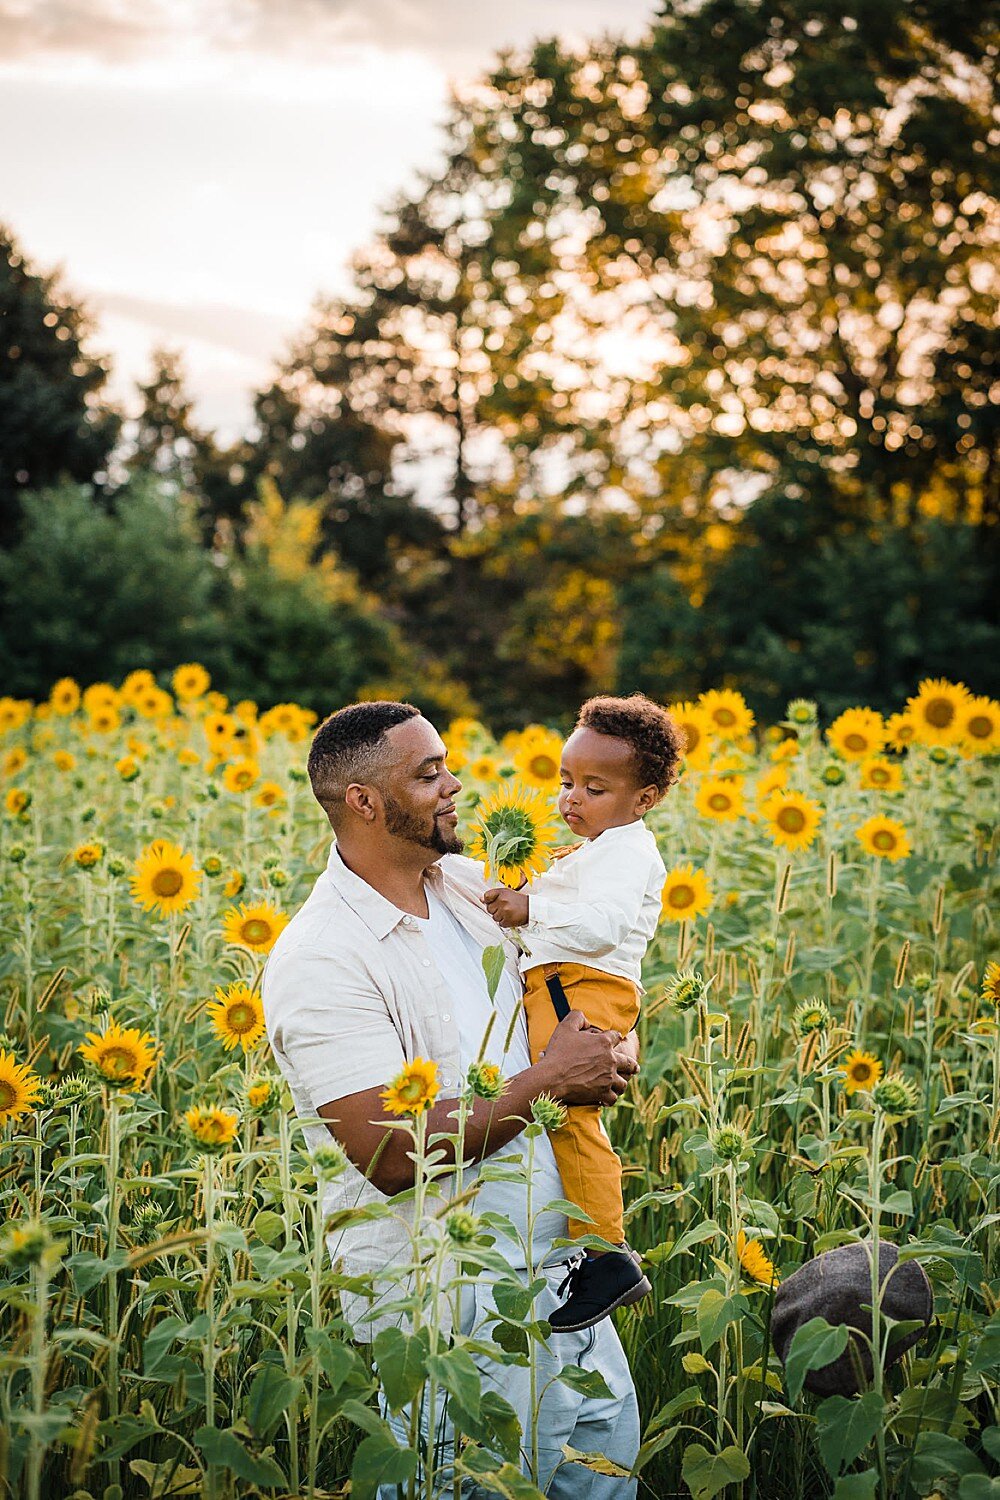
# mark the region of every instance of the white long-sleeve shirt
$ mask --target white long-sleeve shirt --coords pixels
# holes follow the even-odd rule
[[[640,819],[627,825],[610,828],[555,861],[547,871],[533,879],[527,888],[529,915],[522,932],[530,952],[520,958],[521,972],[549,962],[577,962],[607,973],[628,978],[641,987],[640,970],[646,948],[659,922],[665,870],[654,836]]]

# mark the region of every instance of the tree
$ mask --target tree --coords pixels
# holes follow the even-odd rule
[[[63,477],[83,481],[103,480],[105,467],[119,430],[119,415],[98,400],[108,374],[107,365],[84,350],[84,342],[91,329],[84,311],[71,301],[55,276],[33,272],[11,231],[0,225],[0,546],[10,545],[17,533],[23,493],[49,485]]]

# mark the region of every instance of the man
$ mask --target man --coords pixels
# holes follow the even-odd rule
[[[571,1105],[614,1103],[637,1068],[634,1047],[615,1032],[589,1030],[578,1012],[561,1021],[539,1062],[530,1064],[514,950],[510,950],[494,1001],[490,999],[481,962],[482,949],[503,939],[483,905],[484,877],[481,865],[461,857],[454,798],[462,785],[446,766],[446,748],[435,728],[410,704],[380,702],[352,705],[330,716],[317,731],[308,760],[312,789],[336,835],[326,870],[271,952],[263,980],[264,1012],[272,1049],[291,1091],[312,1150],[334,1135],[350,1160],[346,1172],[325,1187],[324,1214],[357,1204],[383,1203],[414,1182],[407,1134],[390,1128],[380,1093],[407,1062],[418,1056],[437,1062],[442,1095],[428,1112],[427,1133],[454,1131],[454,1100],[488,1033],[485,1059],[497,1061],[506,1080],[501,1100],[476,1099],[467,1119],[465,1159],[474,1163],[513,1143],[542,1093]],[[628,1469],[639,1447],[635,1388],[611,1320],[579,1333],[561,1336],[556,1354],[542,1351],[537,1390],[545,1388],[538,1483],[554,1497],[599,1500],[634,1496],[635,1483],[562,1464],[562,1445],[601,1453]],[[349,1226],[327,1244],[348,1275],[371,1276],[405,1257],[407,1225],[397,1216]],[[543,1319],[558,1305],[567,1252],[553,1251],[551,1241],[567,1232],[565,1215],[551,1211],[535,1221],[531,1259],[547,1283],[535,1300],[534,1315]],[[473,1207],[502,1213],[527,1232],[525,1182],[483,1182]],[[526,1371],[490,1362],[481,1373],[516,1408],[525,1434],[531,1427]],[[535,1141],[534,1206],[564,1197],[550,1145],[545,1135]],[[613,1396],[586,1397],[552,1378],[568,1363],[600,1370]],[[362,1298],[344,1292],[344,1311],[359,1339],[371,1338],[389,1320]],[[460,1331],[488,1338],[489,1285],[477,1285]],[[524,1275],[526,1257],[504,1239],[504,1258]],[[438,1320],[447,1334],[452,1324],[444,1298]],[[381,1289],[383,1304],[399,1293],[392,1282]]]

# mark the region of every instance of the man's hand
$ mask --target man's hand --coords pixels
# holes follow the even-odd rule
[[[605,1031],[589,1026],[581,1011],[571,1011],[555,1028],[543,1055],[536,1067],[545,1069],[547,1074],[546,1088],[563,1103],[569,1105],[612,1105],[627,1087],[628,1079],[638,1071],[637,1042],[632,1034],[626,1041],[617,1030]]]
[[[489,913],[500,926],[506,928],[523,926],[527,922],[529,913],[529,899],[527,895],[503,886],[488,889],[483,895],[482,900]]]

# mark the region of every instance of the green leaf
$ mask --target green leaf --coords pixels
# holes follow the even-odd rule
[[[698,1375],[708,1373],[714,1373],[714,1368],[699,1352],[689,1352],[682,1357],[682,1367],[688,1375]]]
[[[153,1433],[162,1430],[158,1421],[124,1415],[100,1423],[98,1429],[100,1459],[105,1462],[120,1458],[139,1442]]]
[[[697,1387],[689,1386],[675,1396],[657,1411],[647,1424],[646,1436],[651,1437],[676,1417],[693,1408],[705,1406],[704,1398]],[[693,1356],[699,1359],[702,1356]]]
[[[967,1475],[959,1482],[958,1493],[959,1500],[1000,1500],[1000,1478],[983,1475]]]
[[[286,1410],[293,1406],[304,1388],[304,1381],[300,1378],[288,1376],[278,1365],[266,1364],[256,1372],[246,1402],[245,1415],[254,1436],[264,1440],[270,1437]]]
[[[263,1242],[268,1245],[272,1245],[284,1231],[285,1223],[281,1215],[271,1210],[262,1210],[256,1214],[251,1226],[254,1234]]]
[[[988,1454],[995,1460],[1000,1461],[1000,1427],[991,1426],[983,1429],[980,1435],[981,1441]]]
[[[684,1451],[682,1463],[682,1475],[695,1500],[711,1500],[729,1485],[737,1483],[749,1477],[750,1466],[745,1454],[734,1446],[729,1446],[714,1455],[701,1444],[690,1444]]]
[[[712,1219],[693,1226],[682,1234],[670,1249],[666,1258],[670,1259],[677,1255],[685,1252],[697,1245],[715,1237],[720,1232],[718,1224]]]
[[[818,1446],[823,1461],[829,1473],[834,1476],[858,1458],[874,1437],[883,1418],[884,1404],[878,1392],[870,1391],[855,1399],[849,1399],[840,1395],[831,1396],[821,1403],[816,1412]]]
[[[824,1368],[840,1356],[848,1345],[849,1331],[845,1325],[832,1326],[818,1316],[800,1326],[793,1337],[785,1363],[785,1375],[790,1398],[794,1403],[801,1393],[805,1375],[811,1370]]]
[[[961,1475],[980,1475],[984,1472],[981,1464],[971,1450],[958,1440],[942,1433],[924,1433],[918,1435],[914,1448],[910,1471],[911,1483],[925,1493],[943,1480],[949,1480]]]
[[[121,1271],[128,1264],[129,1252],[125,1249],[119,1249],[112,1256],[104,1258],[87,1251],[80,1251],[68,1259],[67,1264],[71,1270],[77,1295],[84,1296],[114,1271]]]
[[[505,951],[502,944],[487,946],[482,953],[482,964],[486,979],[490,1001],[494,1000],[505,965]]]
[[[876,1500],[878,1475],[876,1470],[870,1469],[861,1472],[842,1476],[835,1483],[832,1500]]]
[[[741,1297],[727,1297],[715,1288],[709,1288],[700,1298],[697,1308],[697,1324],[702,1354],[707,1353],[721,1337],[728,1325],[741,1319],[746,1309],[746,1304]]]
[[[307,1345],[320,1364],[333,1392],[339,1391],[352,1375],[361,1384],[367,1384],[367,1377],[364,1367],[357,1355],[351,1347],[335,1339],[324,1329],[307,1329],[305,1336]]]
[[[351,1470],[351,1500],[374,1500],[381,1485],[404,1485],[417,1470],[418,1456],[412,1449],[399,1447],[387,1427],[366,1436],[356,1449]]]
[[[556,1379],[583,1396],[605,1399],[613,1399],[613,1393],[607,1384],[602,1374],[597,1370],[584,1369],[578,1366],[566,1365],[560,1371]]]
[[[427,1371],[426,1359],[428,1347],[428,1335],[424,1332],[414,1335],[408,1335],[398,1328],[388,1328],[379,1333],[373,1342],[372,1350],[386,1399],[392,1412],[397,1412],[415,1398],[424,1383]]]
[[[959,1402],[950,1390],[940,1387],[908,1386],[900,1393],[896,1413],[893,1419],[893,1430],[903,1442],[912,1442],[920,1432],[943,1432],[955,1438],[963,1438],[974,1419],[971,1412]]]
[[[458,1404],[475,1418],[479,1417],[481,1397],[481,1382],[479,1372],[468,1353],[463,1349],[453,1347],[444,1353],[428,1356],[426,1362],[428,1374],[445,1387]]]
[[[204,1426],[195,1431],[194,1441],[204,1454],[207,1463],[226,1469],[236,1477],[254,1484],[266,1486],[284,1485],[285,1479],[279,1466],[269,1457],[256,1457],[249,1452],[233,1430]]]

